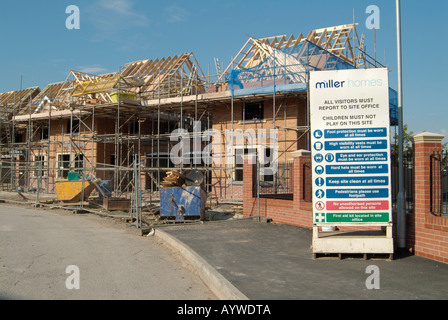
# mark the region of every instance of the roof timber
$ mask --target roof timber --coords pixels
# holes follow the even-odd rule
[[[87,80],[78,82],[73,89],[70,94],[72,96],[79,96],[83,95],[87,93],[98,93],[110,90],[114,88],[118,81],[119,77],[120,76],[114,75],[102,76]]]
[[[193,53],[185,53],[168,57],[135,61],[125,64],[119,71],[98,75],[75,70],[71,70],[65,81],[49,84],[40,93],[36,92],[26,103],[27,107],[17,111],[16,115],[22,115],[43,113],[67,110],[72,107],[77,108],[96,105],[117,105],[109,95],[114,92],[132,92],[136,94],[140,94],[142,99],[166,98],[186,96],[205,92],[204,75]],[[19,102],[27,92],[1,94],[1,106],[5,105],[7,98],[14,102],[13,96]],[[133,105],[138,102],[127,101]]]
[[[205,91],[205,85],[201,79],[203,79],[204,75],[197,61],[192,53],[185,53],[180,55],[176,55],[172,57],[164,58],[157,62],[151,65],[148,65],[148,70],[144,70],[152,77],[147,77],[145,85],[141,89],[142,97],[155,97],[159,96],[163,98],[192,94]]]
[[[62,90],[62,94],[64,93],[63,89],[67,89],[68,83],[64,82],[59,82],[57,83],[49,84],[32,99],[31,103],[28,104],[28,108],[22,108],[18,113],[18,115],[23,115],[28,114],[31,112],[32,114],[40,112],[49,107],[50,103],[55,108],[60,105],[61,102],[59,98]],[[62,104],[64,101],[62,98]]]
[[[268,52],[266,46],[279,50],[294,48],[298,46],[303,42],[308,41],[319,47],[323,48],[344,61],[354,65],[356,62],[354,49],[357,47],[350,42],[355,41],[360,41],[357,39],[356,24],[347,24],[338,26],[323,28],[310,31],[305,38],[301,32],[296,38],[293,34],[288,37],[285,35],[281,35],[258,39],[250,37],[222,74],[225,75],[230,69],[247,69],[258,65],[268,57]],[[223,81],[223,75],[218,80]]]
[[[162,58],[142,60],[127,63],[116,72],[99,75],[73,70],[69,74],[65,81],[48,85],[39,95],[35,96],[29,110],[21,110],[20,114],[44,112],[50,110],[64,110],[73,107],[80,107],[98,105],[114,105],[110,94],[119,91],[128,91],[137,94],[144,101],[150,101],[180,97],[194,96],[206,92],[203,73],[194,55],[190,52]],[[357,45],[353,43],[357,37],[356,24],[350,24],[318,29],[310,31],[306,37],[301,33],[296,37],[292,35],[281,35],[258,39],[250,37],[221,76],[220,81],[230,68],[245,69],[256,66],[280,50],[297,48],[301,44],[308,41],[324,49],[347,62],[354,64],[356,62],[354,50]],[[291,62],[297,69],[299,64],[284,50],[285,54],[274,57],[271,63],[278,64],[280,60],[285,64]],[[292,70],[296,72],[301,70]]]
[[[11,115],[14,111],[17,114],[21,112],[39,93],[40,91],[39,87],[35,86],[37,87],[32,87],[25,89],[17,91],[12,91],[4,93],[0,93],[0,112],[1,112],[0,116],[2,120],[7,120]]]
[[[201,92],[205,91],[204,83],[198,78],[203,78],[204,76],[192,52],[154,60],[143,60],[127,63],[119,72],[102,75],[94,75],[72,71],[73,89],[70,94],[71,97],[75,97],[103,93],[105,102],[110,102],[109,93],[120,90],[129,91],[142,94],[143,97],[148,96],[159,96],[166,97],[179,96],[183,94],[190,94],[197,90]],[[181,84],[182,78],[186,80]],[[190,88],[185,87],[190,83]],[[188,92],[184,91],[188,88]]]

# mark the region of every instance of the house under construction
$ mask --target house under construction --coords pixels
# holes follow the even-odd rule
[[[279,169],[275,174],[265,171],[259,178],[260,192],[288,194],[290,152],[300,149],[309,149],[309,115],[308,82],[310,71],[384,67],[364,51],[363,37],[358,37],[355,24],[313,30],[306,35],[283,35],[259,39],[250,37],[225,69],[214,75],[204,74],[193,53],[185,53],[164,58],[151,59],[127,63],[116,72],[98,75],[71,70],[64,81],[47,85],[44,89],[34,88],[0,94],[1,168],[1,186],[2,190],[39,189],[49,193],[55,192],[55,181],[66,178],[71,171],[110,181],[116,196],[132,190],[138,180],[143,197],[150,200],[158,198],[159,186],[168,171],[174,168],[198,170],[204,174],[206,190],[214,197],[228,201],[242,200],[242,157],[253,149],[273,159],[272,141],[278,141],[275,156]],[[169,154],[181,139],[173,139],[173,133],[176,129],[191,138],[188,142],[197,143],[201,147],[181,152],[183,161],[174,164]],[[223,137],[210,152],[213,162],[204,161],[204,153],[200,153],[208,142],[203,132],[220,133]],[[244,133],[260,131],[276,132],[261,143],[251,144]],[[243,139],[225,140],[225,132],[243,131]],[[391,101],[391,124],[397,121]]]

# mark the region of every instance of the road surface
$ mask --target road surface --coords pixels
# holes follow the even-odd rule
[[[33,209],[2,204],[0,208],[0,299],[77,300],[81,299],[94,300],[132,299],[159,300],[215,300],[216,298],[200,279],[187,269],[179,257],[174,256],[170,250],[159,243],[152,237],[141,237],[136,229],[122,222],[89,214],[77,215],[69,211]]]

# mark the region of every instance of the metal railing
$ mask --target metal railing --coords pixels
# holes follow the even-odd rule
[[[413,159],[412,150],[407,150],[409,151],[404,152],[403,162],[404,174],[403,173],[404,180],[405,206],[406,212],[410,213],[414,213],[414,194],[413,185],[414,181],[413,164]],[[398,154],[392,153],[391,158],[391,175],[392,197],[392,205],[395,209],[397,206],[399,186],[399,163]]]
[[[448,216],[448,185],[447,162],[447,154],[446,150],[443,152],[434,152],[430,157],[430,212],[435,215],[440,216]]]
[[[257,192],[260,198],[288,199],[293,200],[294,185],[293,174],[293,162],[288,162],[286,163],[279,163],[276,172],[273,174],[269,174],[271,169],[263,168],[266,170],[260,170],[258,175],[257,164],[254,164],[253,175],[253,197],[257,197]]]

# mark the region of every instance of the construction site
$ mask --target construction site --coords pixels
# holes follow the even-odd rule
[[[20,196],[19,200],[39,205],[57,206],[79,211],[104,212],[118,212],[132,221],[140,228],[165,221],[180,221],[206,219],[205,208],[209,210],[226,203],[230,211],[237,212],[243,207],[243,157],[252,151],[270,158],[278,167],[275,173],[261,166],[254,179],[258,196],[288,198],[292,195],[291,153],[298,150],[310,150],[309,71],[387,67],[365,52],[365,36],[358,34],[355,23],[314,30],[298,35],[282,35],[263,38],[250,37],[225,68],[217,61],[214,74],[201,68],[193,52],[126,63],[115,72],[98,75],[72,70],[60,82],[48,84],[45,88],[33,87],[0,94],[0,111],[1,153],[0,190]],[[169,187],[182,187],[199,200],[193,205],[178,202],[186,195],[166,192]],[[397,124],[396,92],[390,89],[390,117],[392,126]],[[181,140],[192,147],[181,149],[180,155],[183,161],[173,163],[172,152]],[[268,132],[263,142],[252,143],[246,132]],[[227,132],[241,132],[242,136],[228,139]]]

